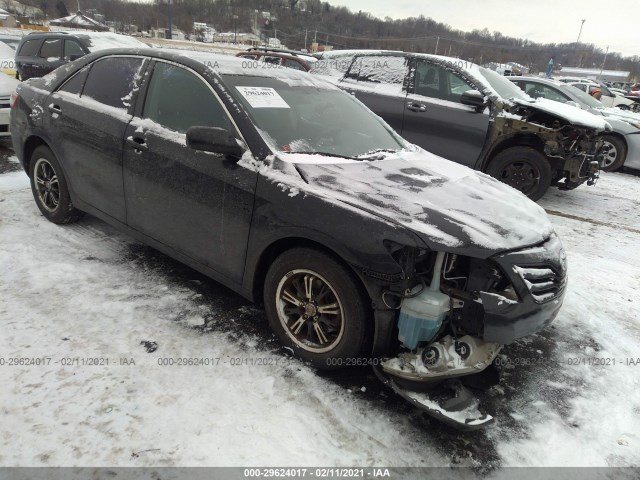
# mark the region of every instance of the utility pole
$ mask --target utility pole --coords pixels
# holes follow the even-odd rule
[[[437,37],[437,41],[436,43],[434,55],[437,55],[438,46],[439,42],[439,36]]]
[[[586,20],[586,19],[583,18],[581,21],[581,25],[578,36],[576,42],[576,46],[575,48],[577,54],[578,52],[579,43],[584,24]],[[581,67],[582,60],[582,56],[580,56],[578,63],[578,67]]]
[[[579,32],[579,34],[576,41],[576,49],[578,45],[580,40],[581,34],[583,28],[584,22],[585,24],[586,19],[582,19],[581,22],[581,26]]]
[[[602,79],[602,74],[605,64],[608,53],[609,47],[608,45],[606,51],[602,64],[600,71],[599,78],[601,81]]]
[[[172,39],[172,0],[168,0],[168,28],[167,32],[166,39]]]
[[[305,35],[304,48],[306,52],[307,50],[307,38],[308,30],[305,30]]]

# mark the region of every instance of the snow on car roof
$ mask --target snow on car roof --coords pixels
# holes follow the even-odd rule
[[[88,39],[90,43],[86,45],[90,52],[94,52],[107,49],[116,48],[134,47],[135,48],[149,48],[146,44],[135,38],[130,36],[117,34],[109,32],[82,32],[76,34],[79,38]]]
[[[335,87],[325,80],[318,76],[311,75],[304,71],[285,67],[279,65],[267,64],[244,58],[207,52],[163,49],[163,52],[172,52],[186,58],[199,62],[220,75],[238,75],[269,78],[275,78],[290,85],[303,86],[309,86],[326,89],[334,89]]]

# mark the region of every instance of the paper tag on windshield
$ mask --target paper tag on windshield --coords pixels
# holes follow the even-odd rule
[[[265,87],[254,87],[236,86],[237,89],[253,108],[291,108],[285,101],[273,88]]]

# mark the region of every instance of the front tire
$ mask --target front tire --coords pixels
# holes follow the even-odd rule
[[[616,171],[623,166],[626,159],[627,149],[625,142],[616,136],[604,135],[603,147],[609,147],[608,151],[599,158],[601,170],[608,172]]]
[[[264,288],[264,302],[266,312],[271,328],[284,346],[291,348],[296,356],[323,370],[332,370],[348,365],[350,359],[358,358],[363,352],[366,340],[369,311],[365,297],[352,272],[328,255],[317,250],[305,248],[296,248],[283,253],[272,263],[266,276]]]
[[[545,156],[533,148],[527,147],[511,147],[501,152],[491,160],[486,173],[521,192],[534,201],[538,200],[545,194],[551,183],[551,168]]]
[[[33,195],[37,205],[44,217],[55,224],[65,224],[77,221],[84,214],[73,207],[70,196],[67,182],[59,162],[51,150],[45,146],[39,146],[34,151],[29,162],[29,173]]]

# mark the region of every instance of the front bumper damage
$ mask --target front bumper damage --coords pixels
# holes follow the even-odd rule
[[[378,377],[398,394],[430,415],[460,430],[474,430],[490,424],[494,418],[481,411],[478,400],[465,385],[468,378],[485,375],[485,380],[495,374],[491,384],[498,383],[497,372],[492,365],[495,358],[504,346],[528,335],[538,332],[553,321],[561,308],[567,284],[567,272],[566,257],[559,238],[554,234],[544,243],[523,249],[500,253],[490,258],[489,263],[496,266],[505,276],[509,285],[502,294],[497,291],[465,292],[469,295],[465,302],[457,298],[451,300],[451,310],[437,337],[430,342],[421,342],[416,348],[401,350],[393,356],[383,359],[375,369]],[[464,315],[471,316],[475,314],[478,326],[473,332],[473,321],[460,322],[469,333],[464,334],[459,326],[453,325]],[[453,291],[444,284],[442,292]],[[466,285],[475,285],[474,281],[470,279]],[[491,386],[486,381],[483,386]]]

